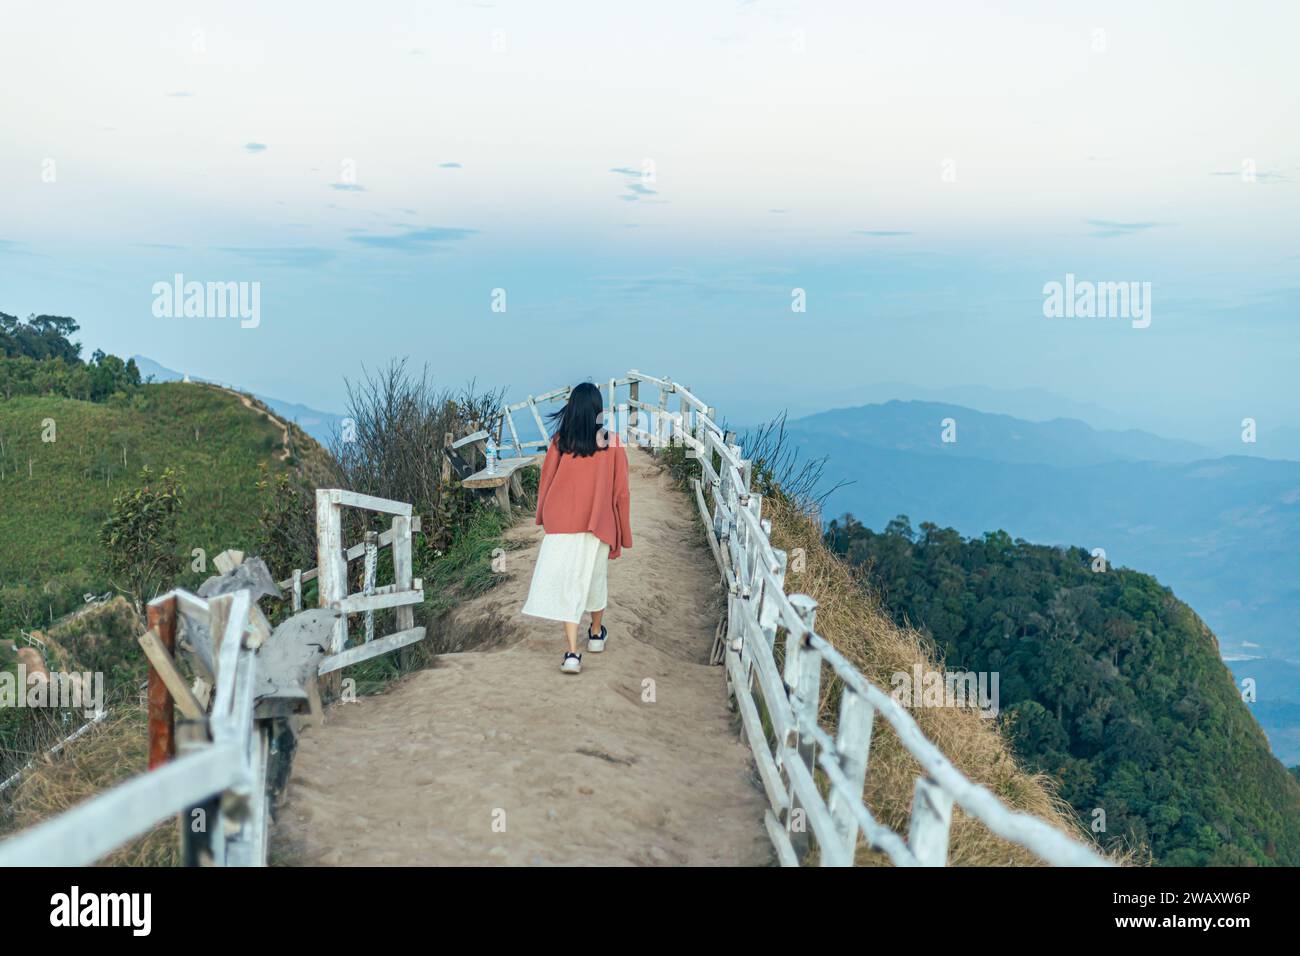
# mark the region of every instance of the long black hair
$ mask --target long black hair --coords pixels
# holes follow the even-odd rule
[[[549,415],[560,452],[580,457],[590,456],[608,444],[606,436],[602,435],[603,400],[599,388],[589,381],[574,386],[564,407]]]

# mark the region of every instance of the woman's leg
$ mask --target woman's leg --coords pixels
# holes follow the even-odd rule
[[[563,624],[569,651],[577,654],[578,623],[565,621]]]
[[[589,638],[600,638],[603,616],[607,607],[608,595],[607,575],[609,546],[601,542],[598,547],[594,565],[586,597],[586,607],[591,616],[591,621],[588,633]]]

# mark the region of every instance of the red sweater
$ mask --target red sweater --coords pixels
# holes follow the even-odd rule
[[[615,436],[611,434],[609,446],[585,458],[559,452],[556,440],[552,439],[543,464],[539,483],[536,523],[552,534],[590,532],[610,546],[609,558],[617,558],[623,548],[632,546],[630,522],[627,454]]]

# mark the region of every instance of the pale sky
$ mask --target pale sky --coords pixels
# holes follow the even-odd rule
[[[8,3],[0,43],[0,311],[74,315],[84,343],[331,410],[342,409],[342,377],[406,353],[452,386],[471,376],[522,393],[638,368],[686,381],[736,418],[844,404],[860,381],[1036,386],[1133,414],[1133,423],[1196,436],[1251,416],[1300,426],[1295,384],[1300,359],[1300,5],[1293,3],[586,3]],[[1042,286],[1070,272],[1086,280],[1152,282],[1153,324],[1044,318]],[[261,325],[153,316],[151,286],[180,272],[189,280],[261,283]],[[791,289],[806,290],[807,312],[791,312]],[[492,289],[506,289],[507,312],[491,312]]]

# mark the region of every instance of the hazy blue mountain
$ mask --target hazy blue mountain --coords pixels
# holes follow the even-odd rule
[[[1231,670],[1239,686],[1248,678],[1255,681],[1257,700],[1247,704],[1268,737],[1273,751],[1288,766],[1300,765],[1300,661],[1253,657],[1245,659],[1229,658],[1225,662]]]
[[[1208,418],[1202,408],[1199,413],[1143,406],[1120,411],[1098,402],[1075,400],[1040,387],[1004,388],[972,384],[931,387],[902,382],[881,382],[827,383],[815,382],[802,386],[798,394],[789,398],[788,406],[791,416],[807,416],[823,408],[855,407],[899,400],[955,405],[994,415],[1007,415],[1029,422],[1046,422],[1061,418],[1078,420],[1094,428],[1120,432],[1135,428],[1200,444],[1217,455],[1246,455],[1279,459],[1300,460],[1300,421],[1259,417],[1255,443],[1242,443],[1240,421],[1247,411],[1234,415],[1222,409]],[[772,418],[772,408],[750,409],[744,403],[744,394],[727,398],[720,406],[747,420]]]
[[[1104,549],[1110,562],[1154,574],[1199,613],[1220,639],[1222,653],[1238,676],[1256,677],[1260,701],[1251,705],[1281,760],[1300,764],[1300,486],[1300,462],[1243,456],[1187,459],[1198,447],[1140,432],[1101,432],[1074,421],[1026,422],[955,406],[915,402],[893,402],[856,409],[840,409],[789,422],[786,429],[803,457],[828,456],[824,483],[851,482],[828,495],[823,514],[827,519],[848,512],[870,528],[880,529],[897,514],[907,514],[915,527],[926,520],[973,536],[997,528],[1030,542]],[[941,442],[941,419],[956,418],[958,442]]]
[[[1267,423],[1260,423],[1257,428],[1256,439],[1253,443],[1242,442],[1238,439],[1224,444],[1221,451],[1226,454],[1239,454],[1277,459],[1300,460],[1300,427],[1285,425],[1271,425]]]
[[[1060,418],[1080,420],[1095,428],[1121,430],[1137,427],[1154,428],[1133,415],[1094,403],[1077,401],[1041,388],[1000,388],[978,385],[960,385],[932,387],[900,382],[844,382],[833,380],[802,383],[797,392],[791,394],[757,393],[743,385],[728,387],[727,383],[719,383],[709,389],[710,396],[736,420],[755,421],[771,419],[783,409],[792,417],[810,416],[828,408],[845,408],[899,401],[918,401],[954,405],[991,414],[1009,415],[1025,421],[1042,422]]]
[[[334,413],[322,411],[303,405],[250,392],[280,416],[295,422],[308,434],[322,444],[328,445],[334,434],[340,429],[343,416]],[[151,379],[161,382],[182,380],[185,375],[144,356],[137,355],[132,357],[136,363],[143,380]],[[190,375],[191,381],[216,382],[196,375]],[[241,386],[230,386],[242,391],[249,391]],[[217,384],[229,385],[229,383],[217,382]]]
[[[1077,401],[1041,388],[998,388],[980,385],[960,385],[930,387],[898,382],[859,383],[840,389],[843,394],[822,404],[859,406],[885,403],[896,400],[926,402],[954,405],[991,414],[1009,415],[1025,421],[1042,422],[1060,418],[1075,419],[1100,429],[1123,430],[1137,425],[1132,416],[1095,403]]]
[[[789,427],[806,436],[818,435],[821,439],[919,453],[1015,462],[1037,462],[1065,467],[1123,460],[1191,461],[1211,456],[1210,450],[1190,442],[1163,438],[1140,430],[1100,431],[1078,420],[1061,418],[1041,422],[1027,421],[1002,414],[991,414],[952,404],[915,401],[891,401],[881,404],[833,410],[795,420]],[[946,420],[954,422],[952,443],[943,441]]]

